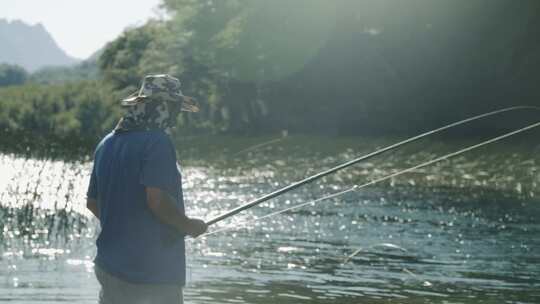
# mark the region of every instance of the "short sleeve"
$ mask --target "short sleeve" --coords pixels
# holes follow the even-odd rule
[[[172,144],[168,138],[164,136],[159,136],[157,140],[152,143],[145,151],[142,160],[140,179],[141,184],[147,187],[154,187],[169,192],[174,189],[178,174],[176,164],[176,156],[174,148]]]
[[[96,199],[97,201],[98,195],[97,178],[96,169],[97,165],[96,167],[95,161],[94,163],[87,192],[87,198]]]

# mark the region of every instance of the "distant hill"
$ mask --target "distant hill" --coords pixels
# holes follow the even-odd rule
[[[0,18],[0,63],[6,63],[19,65],[31,72],[43,67],[52,66],[63,66],[75,64],[78,60],[66,54],[56,43],[52,37],[41,24],[29,25],[21,21],[16,20],[11,22]]]
[[[92,53],[86,60],[85,58],[85,61],[90,62],[97,63],[97,62],[99,58],[103,53],[105,49],[105,46]]]

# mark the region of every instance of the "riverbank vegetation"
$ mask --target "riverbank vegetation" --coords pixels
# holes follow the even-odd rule
[[[181,79],[185,94],[197,97],[202,103],[202,110],[198,115],[182,116],[178,119],[179,133],[255,135],[274,134],[281,131],[339,136],[348,135],[399,135],[416,133],[471,115],[503,107],[521,104],[540,105],[540,47],[537,32],[540,27],[540,4],[536,1],[515,2],[494,0],[460,1],[435,1],[419,0],[397,1],[301,0],[297,1],[231,0],[215,1],[163,0],[162,7],[165,17],[125,31],[120,37],[108,44],[95,60],[72,69],[49,69],[25,76],[24,81],[6,84],[0,91],[1,148],[29,149],[33,148],[91,150],[97,140],[112,128],[121,114],[118,101],[136,89],[142,77],[150,73],[169,73]],[[527,121],[522,115],[515,115],[503,121],[494,121],[460,133],[464,137],[515,127]]]

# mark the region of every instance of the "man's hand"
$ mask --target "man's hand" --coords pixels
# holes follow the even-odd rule
[[[170,196],[158,188],[148,187],[146,189],[148,207],[161,222],[174,228],[181,233],[196,237],[206,232],[208,227],[208,226],[204,221],[199,219],[189,218],[183,213],[182,214]]]
[[[206,232],[208,228],[208,226],[204,221],[200,219],[190,218],[189,221],[186,233],[194,238],[195,238],[202,234]]]

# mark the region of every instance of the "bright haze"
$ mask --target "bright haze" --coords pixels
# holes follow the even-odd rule
[[[90,1],[86,0],[0,0],[0,18],[11,20],[20,20],[30,24],[41,23],[53,37],[59,46],[70,55],[80,59],[84,59],[118,36],[127,27],[141,24],[150,18],[158,15],[157,8],[161,0],[139,0],[135,1],[123,0],[94,0]]]

